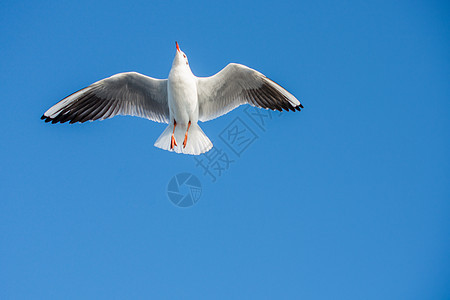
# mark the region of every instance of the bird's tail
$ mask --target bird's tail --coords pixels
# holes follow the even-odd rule
[[[171,150],[171,138],[174,126],[173,124],[169,124],[168,126],[160,136],[155,143],[154,146],[163,149],[163,150],[174,151],[177,153],[181,153],[193,155],[199,155],[208,151],[212,148],[213,145],[209,139],[204,133],[197,123],[192,123],[189,128],[187,142],[185,148],[183,145],[185,134],[187,127],[177,124],[174,135],[177,145]]]

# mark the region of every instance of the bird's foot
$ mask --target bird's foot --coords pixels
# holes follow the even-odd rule
[[[191,123],[191,121],[189,121],[188,124],[187,131],[186,129],[185,137],[183,143],[183,148],[187,147],[186,146],[188,135],[188,131],[190,127]]]
[[[187,140],[188,135],[186,131],[185,137],[183,143],[183,148],[187,147],[186,146]]]
[[[173,134],[172,133],[171,140],[171,145],[170,149],[173,150],[174,146],[177,146],[177,144]]]

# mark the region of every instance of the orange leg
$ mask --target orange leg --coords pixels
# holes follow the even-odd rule
[[[187,129],[186,131],[184,140],[183,144],[183,148],[185,148],[187,142],[188,132],[189,128],[191,124],[191,120],[190,122],[189,120]]]
[[[176,139],[175,141],[174,134],[176,126],[177,125],[175,119],[174,121],[174,125],[173,132],[171,138],[171,148],[169,149],[173,149],[175,145],[176,146],[177,146]]]

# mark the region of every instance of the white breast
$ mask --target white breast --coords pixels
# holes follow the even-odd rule
[[[182,126],[187,124],[189,121],[197,123],[198,119],[198,102],[196,78],[192,73],[189,68],[179,67],[175,68],[172,68],[168,78],[168,102],[171,119],[175,119],[176,122]]]

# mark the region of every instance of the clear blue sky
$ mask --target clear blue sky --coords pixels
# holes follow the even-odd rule
[[[232,1],[112,1],[3,1],[0,5],[0,74],[2,107],[0,161],[0,299],[165,299],[198,298],[240,299],[450,299],[450,193],[449,188],[450,6],[444,1]],[[198,76],[210,76],[232,61],[255,68],[284,86],[301,100],[306,108],[301,112],[284,114],[269,121],[264,131],[249,120],[243,108],[201,126],[216,146],[227,149],[219,135],[237,116],[259,136],[215,183],[205,176],[191,156],[175,155],[152,146],[166,126],[133,117],[117,117],[108,121],[71,125],[65,124],[49,125],[39,119],[43,112],[65,96],[96,81],[119,72],[135,71],[158,78],[167,77],[175,51],[175,40],[188,55],[192,71]],[[169,201],[166,192],[168,181],[181,171],[195,174],[203,184],[203,194],[195,206],[181,210]]]

